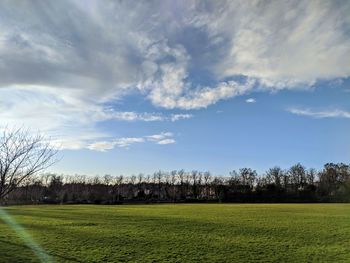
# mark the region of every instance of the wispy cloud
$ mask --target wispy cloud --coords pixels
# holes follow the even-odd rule
[[[162,113],[150,113],[144,112],[146,113],[128,112],[113,112],[109,114],[109,115],[111,119],[114,119],[126,121],[143,121],[147,122],[162,121],[171,121],[173,122],[181,120],[189,119],[193,117],[193,114],[174,114],[166,115]]]
[[[100,141],[92,143],[86,147],[91,150],[102,151],[102,152],[105,151],[113,149],[116,145],[117,144],[113,141]]]
[[[247,103],[256,103],[256,99],[252,98],[249,98],[244,101]]]
[[[163,133],[146,136],[140,137],[128,137],[118,138],[108,141],[97,141],[90,144],[85,147],[91,150],[101,151],[105,151],[113,149],[117,147],[120,148],[128,148],[132,145],[136,143],[139,143],[150,142],[162,145],[171,144],[175,143],[176,142],[174,138],[173,137],[173,133],[169,132],[161,132]]]
[[[307,108],[288,108],[290,109],[286,109],[291,113],[299,115],[306,116],[314,118],[350,118],[350,112],[338,109],[322,110],[314,110]]]
[[[158,141],[157,144],[165,145],[168,144],[172,144],[176,142],[174,139],[163,139],[165,140]]]
[[[180,120],[193,118],[193,115],[191,114],[172,114],[170,118],[171,121],[174,122]]]
[[[128,121],[144,121],[148,122],[157,121],[161,121],[165,120],[165,118],[162,114],[152,113],[146,113],[128,112],[113,112],[110,114],[111,118],[119,120]]]
[[[132,137],[130,138],[119,138],[115,140],[115,145],[118,147],[124,148],[130,146],[132,144],[137,143],[141,143],[145,141],[144,138]]]
[[[302,87],[309,88],[319,80],[333,80],[350,77],[350,38],[348,33],[350,6],[350,1],[200,1],[146,1],[136,3],[132,1],[91,1],[87,4],[80,1],[53,1],[48,4],[40,1],[30,2],[0,1],[0,118],[2,123],[41,127],[68,147],[81,148],[87,141],[102,139],[112,135],[100,129],[98,124],[101,120],[152,121],[172,121],[191,118],[185,113],[170,116],[156,113],[139,113],[132,109],[126,112],[110,112],[105,108],[118,100],[125,100],[129,94],[136,94],[151,102],[153,106],[169,109],[203,109],[220,101],[246,94],[257,88],[267,90],[293,89]],[[207,72],[205,79],[199,72]]]
[[[163,133],[148,136],[144,136],[146,137],[148,141],[158,142],[173,136],[173,133],[169,132],[161,132]]]
[[[290,88],[299,84],[311,84],[320,79],[332,79],[350,76],[348,56],[350,39],[346,33],[350,22],[346,19],[350,9],[350,4],[346,2],[322,1],[275,2],[225,1],[201,3],[193,1],[180,1],[174,6],[170,1],[134,3],[133,2],[89,1],[89,7],[77,1],[57,1],[49,5],[40,2],[16,4],[9,1],[1,2],[0,11],[1,16],[0,25],[2,35],[0,39],[0,53],[4,62],[1,66],[0,86],[8,86],[12,84],[37,84],[59,88],[64,87],[78,90],[78,97],[93,97],[100,101],[109,101],[116,97],[125,95],[136,87],[155,104],[171,108],[196,108],[205,107],[223,99],[241,94],[231,90],[246,88],[244,81],[234,81],[235,85],[223,79],[241,75],[256,79],[260,84],[273,88]],[[219,82],[211,86],[196,85],[191,82],[191,67],[209,70]],[[194,41],[188,41],[187,34],[191,34]],[[176,25],[172,23],[175,9]],[[62,29],[65,34],[56,34]]]
[[[192,118],[194,114],[183,113],[169,114],[161,112],[145,112],[123,111],[117,111],[109,107],[91,102],[87,102],[68,96],[61,96],[60,91],[50,87],[34,86],[29,87],[23,86],[13,86],[8,88],[0,88],[0,128],[7,125],[12,126],[23,126],[31,128],[35,131],[39,130],[52,138],[55,145],[60,146],[61,149],[79,149],[84,148],[87,143],[112,136],[109,133],[96,129],[96,125],[104,121],[147,122],[174,122]]]

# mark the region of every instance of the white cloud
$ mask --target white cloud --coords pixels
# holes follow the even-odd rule
[[[163,133],[146,136],[140,137],[129,137],[117,138],[113,140],[107,141],[98,141],[91,143],[85,147],[91,150],[100,151],[104,151],[111,150],[117,147],[120,148],[128,148],[133,144],[138,143],[151,142],[162,145],[171,144],[175,143],[176,142],[174,138],[173,137],[173,133],[169,132],[161,132]]]
[[[100,151],[104,151],[113,149],[116,145],[116,143],[112,141],[111,142],[107,141],[100,141],[91,144],[87,146],[88,149],[93,150]]]
[[[117,139],[115,140],[115,144],[117,147],[121,147],[122,148],[130,146],[131,144],[144,142],[145,141],[144,138],[141,138],[134,137],[130,138],[123,138]]]
[[[172,144],[176,142],[174,139],[163,139],[165,140],[158,141],[157,144],[165,145],[168,144]]]
[[[243,84],[233,81],[224,82],[220,83],[217,87],[213,88],[206,87],[199,90],[194,91],[183,97],[178,98],[175,105],[180,108],[187,109],[194,109],[205,108],[210,105],[217,103],[219,100],[231,98],[240,95],[244,94],[252,89],[254,84],[254,80],[250,80]],[[162,106],[171,108],[173,107],[167,104],[163,104]]]
[[[219,84],[209,87],[191,84],[190,68],[208,69],[217,79],[241,75],[256,79],[262,84],[273,88],[292,87],[296,85],[312,84],[319,79],[330,79],[350,76],[350,63],[348,57],[350,51],[349,20],[350,3],[346,2],[322,1],[274,2],[258,1],[226,1],[210,2],[180,1],[175,5],[170,1],[132,3],[134,2],[92,1],[83,5],[78,1],[58,1],[48,5],[40,2],[15,4],[10,2],[1,2],[0,39],[0,53],[2,57],[0,85],[24,84],[52,86],[58,89],[65,87],[83,92],[78,96],[93,97],[102,102],[108,101],[136,87],[145,92],[147,97],[154,103],[169,108],[195,108],[207,106],[221,99],[233,96],[237,92],[222,92],[221,85],[235,86],[239,84]],[[199,104],[197,97],[208,96],[211,87],[214,99],[201,100]],[[198,103],[189,103],[194,99]],[[65,12],[68,8],[72,12]]]
[[[118,120],[133,121],[144,121],[148,122],[153,121],[162,121],[165,119],[163,115],[162,117],[162,114],[152,113],[145,113],[127,112],[112,112],[111,117]]]
[[[89,103],[67,96],[59,96],[58,92],[55,88],[47,87],[41,87],[13,86],[8,88],[0,88],[0,110],[0,125],[0,129],[7,125],[11,127],[14,126],[22,126],[30,128],[34,132],[39,131],[51,137],[54,144],[64,149],[77,149],[84,148],[89,140],[96,140],[108,136],[108,134],[95,128],[93,124],[107,119],[107,114],[100,105]]]
[[[191,114],[172,114],[170,118],[171,121],[173,122],[184,119],[189,119],[193,117],[193,115]]]
[[[247,103],[256,103],[256,99],[252,98],[249,98],[244,101]]]
[[[287,110],[291,113],[298,115],[306,116],[316,118],[350,118],[350,112],[338,109],[324,110],[316,111],[318,110],[313,110],[306,108],[290,108]]]
[[[143,121],[147,122],[158,121],[176,121],[191,118],[192,114],[174,114],[152,113],[122,112],[107,108],[100,104],[85,101],[69,96],[64,95],[60,96],[59,91],[52,87],[30,86],[12,86],[8,88],[0,88],[0,128],[7,126],[23,126],[31,128],[35,132],[39,130],[52,138],[53,143],[63,149],[79,149],[84,148],[92,141],[111,136],[108,133],[100,131],[94,126],[100,122],[112,120],[127,121]]]
[[[118,138],[114,140],[110,141],[99,141],[92,143],[87,146],[88,149],[92,150],[101,151],[105,151],[113,149],[116,147],[123,148],[127,148],[132,145],[132,144],[145,142],[145,139],[141,137],[127,137],[123,138]]]
[[[188,119],[192,118],[193,116],[194,115],[185,113],[177,114],[172,114],[168,116],[161,113],[150,113],[144,112],[146,113],[128,112],[111,112],[110,116],[112,120],[113,119],[128,121],[143,121],[147,122],[160,121],[171,121],[173,122],[181,120]]]
[[[123,112],[107,107],[116,101],[125,99],[128,94],[139,94],[156,106],[168,109],[196,109],[205,108],[222,100],[246,94],[257,88],[269,90],[309,88],[319,80],[337,80],[350,77],[350,17],[350,1],[344,1],[200,1],[180,1],[138,2],[90,1],[86,3],[68,1],[38,2],[22,2],[0,1],[0,124],[23,125],[46,132],[66,148],[85,148],[90,142],[113,136],[99,128],[99,122],[108,120],[145,121],[173,121],[191,117],[185,113],[170,115],[154,113],[139,113],[132,110]]]
[[[216,66],[217,73],[223,76],[244,75],[258,79],[260,83],[266,87],[275,89],[292,88],[299,86],[311,85],[318,80],[346,77],[350,76],[350,62],[348,58],[350,53],[350,36],[347,32],[350,26],[350,21],[347,15],[350,11],[350,3],[329,1],[301,1],[295,2],[273,1],[269,2],[263,1],[231,1],[224,4],[224,9],[221,2],[215,2],[212,7],[214,11],[210,14],[206,13],[202,14],[198,20],[200,25],[206,28],[213,38],[219,35],[229,43],[227,55]],[[217,10],[223,10],[219,17]]]
[[[172,137],[173,135],[173,133],[169,132],[161,132],[163,133],[147,136],[146,135],[147,140],[151,141],[158,142],[165,139],[169,137]]]

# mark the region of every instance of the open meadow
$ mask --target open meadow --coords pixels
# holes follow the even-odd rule
[[[1,208],[0,233],[0,262],[77,262],[257,262],[350,262],[350,204],[175,204],[165,205],[123,205],[119,206],[65,205],[18,206]]]

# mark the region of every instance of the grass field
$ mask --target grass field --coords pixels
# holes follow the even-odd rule
[[[39,257],[42,261],[65,262],[258,262],[350,262],[350,204],[344,204],[183,204],[169,205],[139,205],[105,206],[80,205],[70,206],[22,206],[2,208],[0,224],[0,262],[40,262]]]

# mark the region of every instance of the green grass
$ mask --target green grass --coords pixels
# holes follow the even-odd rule
[[[54,262],[350,262],[350,204],[182,204],[170,205],[139,205],[105,206],[80,205],[70,206],[21,206],[2,208],[15,219],[48,254],[53,258]],[[0,219],[0,262],[40,262],[34,253],[10,226]]]

